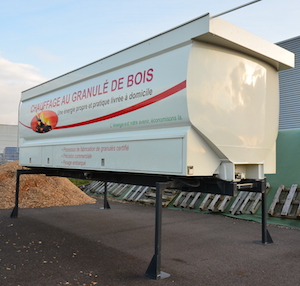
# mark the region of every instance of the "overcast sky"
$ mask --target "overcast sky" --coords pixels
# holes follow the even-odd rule
[[[11,0],[1,2],[0,19],[0,101],[0,124],[17,124],[17,112],[21,91],[85,65],[144,40],[204,14],[208,12],[213,16],[252,1],[252,0],[130,0],[25,0]],[[300,35],[300,0],[261,0],[261,1],[225,15],[221,17],[269,41],[276,43]]]

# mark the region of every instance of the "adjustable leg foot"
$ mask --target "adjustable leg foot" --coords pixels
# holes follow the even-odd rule
[[[11,212],[10,218],[18,218],[18,207],[15,206],[13,209],[12,214]]]
[[[160,265],[160,261],[156,260],[159,258],[154,254],[145,274],[148,278],[155,280],[164,279],[170,277],[170,274],[166,273],[167,272],[160,271],[158,265]]]

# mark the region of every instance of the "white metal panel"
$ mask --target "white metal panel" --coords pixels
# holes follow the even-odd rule
[[[120,132],[126,132],[159,128],[166,126],[170,127],[187,124],[187,113],[185,91],[185,85],[190,45],[185,45],[148,59],[133,64],[115,71],[106,73],[66,87],[62,87],[46,94],[23,101],[20,107],[20,128],[21,145],[28,141],[37,141],[42,138],[46,141],[56,138],[83,137],[91,135]],[[36,117],[54,128],[51,132],[42,133],[34,132],[38,126]]]
[[[142,140],[99,143],[89,144],[90,143],[80,144],[67,144],[58,146],[54,146],[53,166],[63,168],[95,170],[117,171],[122,172],[146,173],[163,174],[173,174],[184,175],[182,166],[184,162],[183,155],[183,138],[169,138],[167,139],[162,139]]]
[[[219,157],[240,164],[263,163],[272,149],[277,136],[278,126],[278,104],[279,96],[277,71],[271,66],[261,61],[243,54],[212,45],[195,42],[192,47],[189,65],[187,88],[188,109],[191,122],[213,148],[219,150]]]
[[[36,147],[24,147],[20,148],[20,157],[19,164],[25,166],[42,166],[42,147],[38,146]]]

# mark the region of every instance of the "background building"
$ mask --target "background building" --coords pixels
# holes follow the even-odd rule
[[[9,161],[18,160],[19,156],[18,148],[18,126],[16,125],[6,125],[0,124],[0,164]],[[15,147],[13,148],[7,148],[9,147]]]
[[[268,196],[271,200],[274,196],[278,188],[282,185],[286,188],[291,188],[292,185],[298,185],[296,193],[300,191],[299,186],[300,188],[300,36],[277,43],[278,45],[294,53],[295,53],[295,68],[279,72],[280,88],[280,109],[279,130],[276,149],[276,174],[267,175],[267,179],[271,186],[270,192]]]
[[[300,36],[280,42],[278,45],[294,53],[295,53],[295,68],[279,72],[280,88],[280,112],[279,129],[281,130],[300,129]]]

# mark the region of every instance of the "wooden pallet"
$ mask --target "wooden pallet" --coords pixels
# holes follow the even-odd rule
[[[146,186],[133,185],[113,183],[109,182],[107,185],[107,192],[115,197],[118,197],[124,194],[123,199],[130,202],[139,202],[144,204],[148,204],[155,205],[156,199],[156,195],[155,188],[153,188]],[[82,191],[99,194],[103,194],[105,190],[105,183],[102,181],[93,181],[85,187]],[[163,193],[162,198],[162,206],[167,207],[172,200],[177,196],[179,191],[175,190],[170,190],[166,189]]]
[[[178,207],[185,208],[195,209],[198,204],[200,204],[199,206],[200,210],[207,211],[205,210],[216,212],[224,212],[230,201],[232,197],[230,196],[226,196],[210,194],[205,194],[205,196],[201,204],[200,203],[203,197],[203,194],[199,192],[181,192],[176,199],[173,204],[174,207]]]
[[[117,186],[111,189],[108,189],[108,192],[112,195],[116,197],[119,197],[120,196],[125,192],[131,189],[132,187],[132,185],[124,184],[117,184]]]
[[[155,188],[148,187],[142,186],[133,186],[126,194],[124,197],[124,200],[138,202],[144,204],[155,205],[156,201],[156,193]],[[174,190],[170,190],[166,189],[163,193],[162,198],[162,206],[166,208],[169,204],[175,197],[178,193],[178,191]]]
[[[155,188],[153,188],[149,190],[138,200],[138,202],[146,204],[155,205],[156,203],[156,193]],[[177,190],[173,190],[165,189],[162,195],[162,205],[163,207],[167,207],[170,203],[176,196],[178,193],[178,191]]]
[[[297,184],[293,184],[290,188],[285,188],[285,186],[283,185],[279,186],[273,200],[268,212],[270,216],[284,218],[295,219],[300,218],[300,189]]]
[[[201,193],[199,192],[180,192],[180,193],[176,199],[173,204],[173,206],[177,207],[194,209],[201,195]]]
[[[202,202],[199,207],[201,211],[202,210],[206,210],[214,212],[224,212],[230,202],[232,198],[231,196],[216,195],[212,194],[207,194],[203,201]]]
[[[149,187],[133,185],[132,188],[129,189],[123,198],[124,200],[129,201],[136,201],[141,197],[144,192],[146,192]]]
[[[200,204],[199,209],[205,211],[207,210],[215,212],[224,212],[229,203],[232,197],[228,196],[215,195],[213,194],[203,194],[199,192],[181,192],[176,199],[173,204],[174,207],[187,208],[191,209],[195,209],[197,205]],[[203,198],[201,205],[200,202]],[[204,200],[203,197],[204,195],[205,195]]]
[[[104,183],[101,181],[93,181],[87,185],[85,185],[84,190],[84,191],[88,193],[88,192],[93,193],[100,193],[104,192]],[[103,192],[102,190],[103,187]]]
[[[261,204],[262,193],[257,193],[251,192],[241,191],[236,198],[230,209],[230,213],[234,215],[243,214],[255,214],[260,206]]]
[[[108,193],[109,193],[116,197],[121,196],[121,195],[132,187],[131,185],[114,183],[110,182],[108,183],[107,184],[107,189]],[[92,182],[85,186],[83,190],[84,192],[89,193],[93,193],[100,194],[104,193],[105,189],[105,182],[101,181],[92,181]]]
[[[225,196],[213,194],[206,194],[201,203],[200,202],[202,198],[201,193],[197,193],[181,192],[176,199],[173,204],[176,207],[186,208],[187,207],[192,209],[199,203],[199,209],[203,211],[224,212],[233,198],[232,196]],[[242,191],[240,191],[238,196],[235,199],[230,209],[230,213],[235,215],[240,214],[255,214],[261,204],[261,193],[257,193]]]

